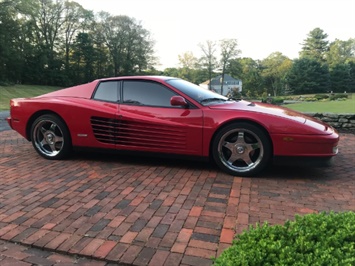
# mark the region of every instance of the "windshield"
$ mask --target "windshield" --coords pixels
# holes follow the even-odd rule
[[[203,105],[207,105],[219,103],[223,102],[228,101],[228,98],[212,91],[203,88],[197,85],[181,79],[171,79],[166,81],[169,84],[173,86],[182,92],[196,101]]]

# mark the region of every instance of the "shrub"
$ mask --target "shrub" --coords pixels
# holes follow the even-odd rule
[[[214,260],[214,265],[231,265],[235,266],[240,265],[339,265],[355,265],[355,212],[336,213],[332,212],[328,213],[323,212],[319,214],[310,214],[303,216],[296,215],[295,221],[288,221],[283,225],[269,226],[266,222],[262,225],[256,224],[255,228],[250,226],[249,231],[245,231],[240,235],[236,236],[231,247],[225,250],[218,258]]]
[[[314,98],[317,98],[315,99],[320,100],[329,99],[329,95],[325,94],[316,94],[315,96],[314,94]]]
[[[305,101],[310,102],[318,101],[318,99],[314,97],[306,97],[302,99]]]
[[[340,94],[333,94],[330,96],[330,100],[346,100],[348,98],[348,94],[344,94],[338,93]]]
[[[270,97],[266,98],[267,99],[263,98],[262,101],[264,103],[270,103],[276,105],[281,105],[284,101],[284,99],[280,97]]]
[[[276,97],[272,98],[272,104],[280,105],[281,104],[284,102],[284,99],[280,97]]]

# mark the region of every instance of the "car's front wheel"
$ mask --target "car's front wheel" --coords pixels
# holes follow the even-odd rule
[[[212,146],[212,155],[217,165],[223,170],[231,175],[242,176],[251,176],[255,175],[265,168],[270,160],[272,152],[272,147],[268,136],[261,128],[249,123],[242,122],[231,124],[221,129],[215,136]]]
[[[66,125],[58,116],[50,114],[46,114],[41,116],[36,119],[32,125],[31,130],[31,137],[33,146],[38,153],[43,157],[47,159],[63,159],[70,153],[71,149],[71,140],[69,131]]]

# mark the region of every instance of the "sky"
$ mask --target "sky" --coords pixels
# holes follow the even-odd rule
[[[182,55],[186,52],[192,52],[195,57],[203,56],[199,44],[204,44],[208,40],[217,42],[222,39],[238,39],[238,48],[241,52],[240,57],[249,57],[262,60],[274,52],[280,52],[291,59],[297,58],[307,34],[316,27],[321,28],[328,36],[328,42],[336,39],[347,40],[355,37],[355,0],[73,0],[87,9],[96,12],[105,11],[113,15],[126,15],[133,18],[151,33],[152,38],[155,42],[155,55],[159,58],[160,64],[157,69],[164,69],[170,67],[179,67],[178,55]]]

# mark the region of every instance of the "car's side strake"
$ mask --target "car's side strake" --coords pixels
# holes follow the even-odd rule
[[[162,149],[177,149],[175,150],[185,149],[187,144],[186,135],[184,131],[169,127],[170,126],[156,125],[156,126],[146,123],[136,123],[129,121],[122,121],[118,119],[111,119],[99,117],[91,117],[91,123],[95,138],[100,142],[121,145],[143,147],[141,146]]]

